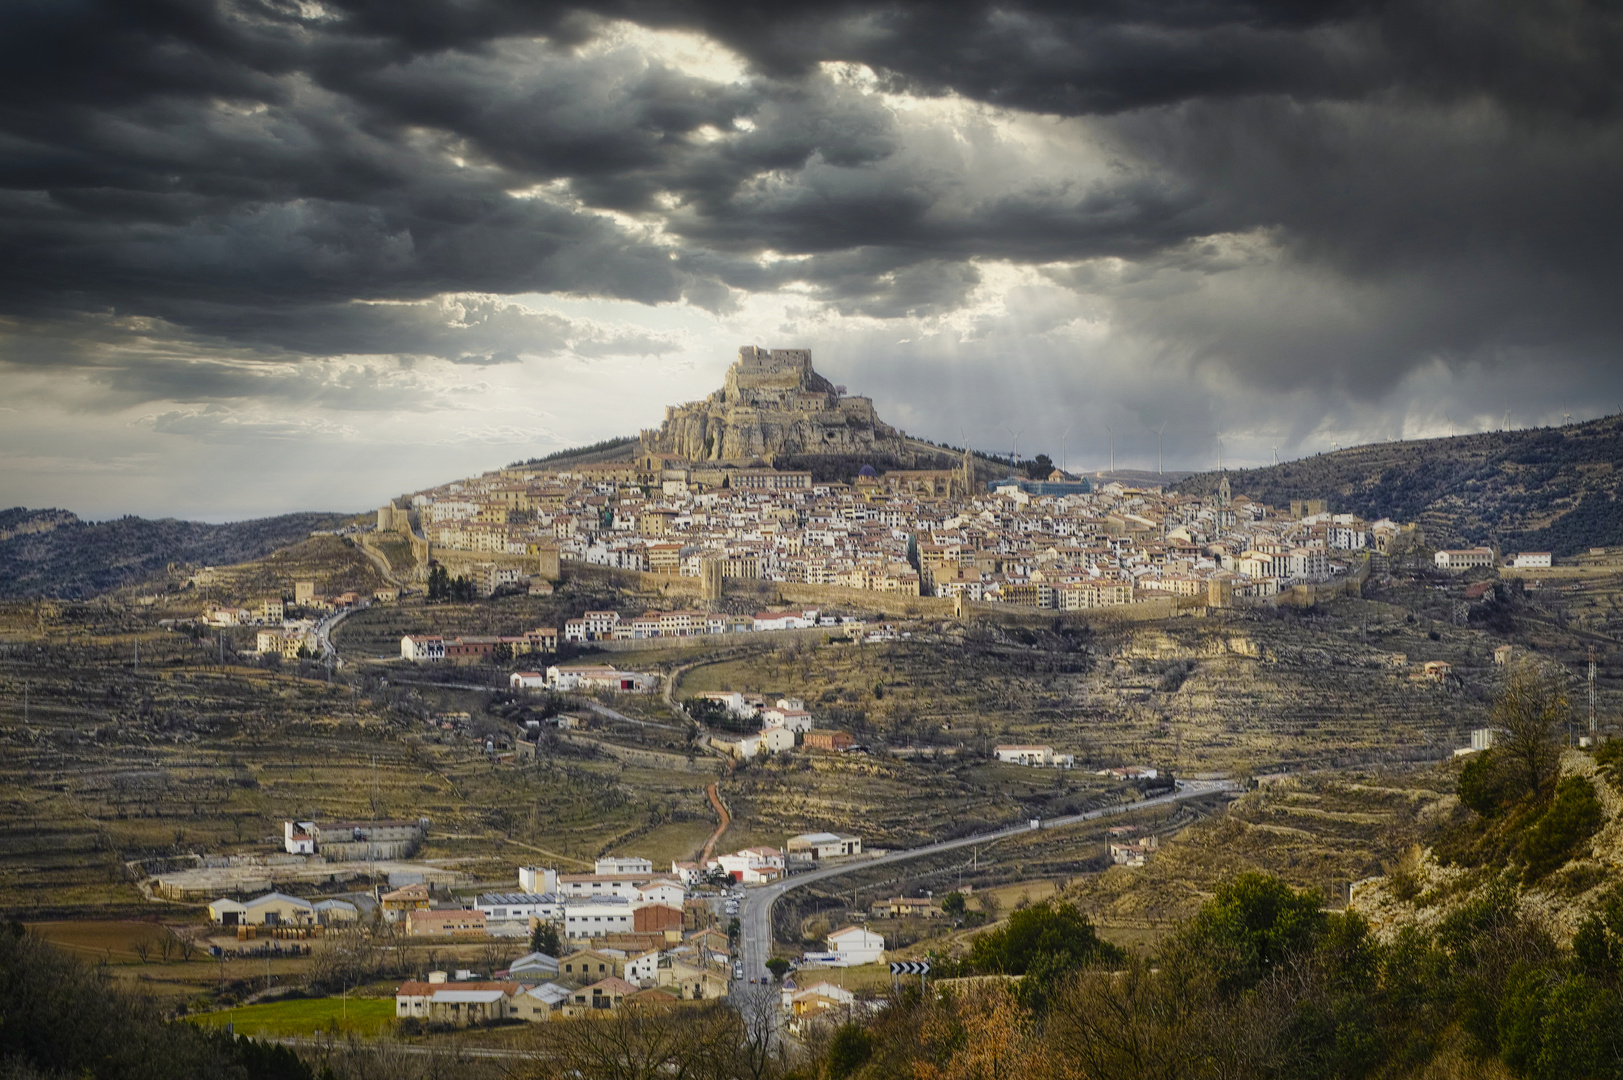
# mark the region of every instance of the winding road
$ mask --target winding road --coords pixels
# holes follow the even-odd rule
[[[740,907],[741,934],[740,947],[745,980],[770,978],[764,964],[771,955],[771,911],[777,900],[790,890],[841,875],[1016,836],[1032,831],[1028,823],[991,832],[953,839],[801,873],[776,883],[746,888]],[[1137,802],[1121,804],[1043,821],[1040,826],[1043,831],[1087,822],[1114,815],[1133,812],[1237,789],[1238,785],[1226,780],[1211,781],[1179,781],[1176,791]]]

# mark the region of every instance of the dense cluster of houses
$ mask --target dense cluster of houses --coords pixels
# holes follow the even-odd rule
[[[1398,524],[1330,513],[1321,501],[1300,502],[1278,511],[1229,492],[1226,478],[1215,495],[1195,496],[1113,482],[1099,486],[1057,473],[1044,482],[1015,477],[983,486],[969,485],[956,470],[940,473],[863,471],[853,484],[813,481],[809,474],[769,469],[713,469],[655,453],[634,460],[549,470],[542,466],[518,466],[417,494],[411,509],[429,542],[455,550],[523,555],[555,549],[562,560],[675,576],[758,579],[1065,609],[1112,606],[1170,594],[1205,595],[1212,580],[1227,581],[1236,595],[1268,596],[1290,583],[1324,580],[1345,571],[1363,550],[1386,551],[1402,530]],[[646,617],[706,634],[743,628],[743,620],[697,612],[669,612]],[[590,614],[563,632],[584,641],[620,630],[594,627]]]

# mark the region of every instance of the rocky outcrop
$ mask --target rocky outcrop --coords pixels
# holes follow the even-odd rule
[[[812,369],[809,349],[764,349],[745,345],[725,376],[723,387],[703,401],[668,407],[665,423],[658,429],[641,433],[644,451],[677,455],[693,462],[749,462],[810,455],[866,455],[898,462],[910,462],[913,455],[904,434],[880,421],[869,398],[849,396]]]

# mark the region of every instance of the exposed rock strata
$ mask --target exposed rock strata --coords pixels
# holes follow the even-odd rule
[[[848,396],[812,369],[809,349],[764,349],[746,345],[726,374],[723,388],[703,401],[668,407],[664,425],[641,434],[644,451],[677,455],[695,462],[748,462],[808,454],[865,455],[906,463],[914,456],[904,435],[878,419],[870,398]]]

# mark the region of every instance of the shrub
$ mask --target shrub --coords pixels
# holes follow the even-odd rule
[[[1492,817],[1514,800],[1517,793],[1500,756],[1490,749],[1477,755],[1464,766],[1458,782],[1457,791],[1462,804],[1484,817]]]
[[[1591,782],[1585,777],[1570,777],[1559,784],[1549,807],[1525,833],[1522,842],[1522,852],[1526,867],[1526,881],[1535,881],[1566,863],[1581,843],[1592,837],[1604,821],[1604,812]]]
[[[1291,958],[1309,951],[1327,926],[1319,897],[1307,892],[1298,893],[1278,878],[1258,872],[1246,872],[1219,887],[1213,899],[1204,906],[1190,925],[1186,940],[1196,953],[1204,957],[1226,989],[1235,990],[1252,987]]]
[[[829,1044],[827,1060],[827,1074],[830,1080],[844,1080],[868,1062],[873,1052],[873,1038],[865,1029],[853,1023],[848,1023],[836,1031]]]

